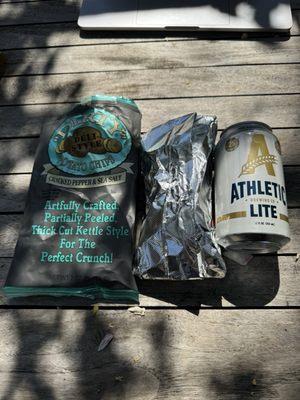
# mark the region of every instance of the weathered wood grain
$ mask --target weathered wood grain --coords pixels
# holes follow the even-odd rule
[[[159,32],[111,32],[107,31],[91,32],[80,32],[76,22],[59,23],[13,26],[0,26],[0,48],[4,50],[9,49],[34,48],[42,47],[65,46],[92,45],[91,44],[99,45],[116,44],[134,42],[139,42],[172,40],[195,40],[198,38],[190,32],[185,33]]]
[[[1,189],[0,196],[0,212],[19,212],[24,210],[24,205],[31,176],[31,174],[13,174],[9,175],[0,175],[0,185]],[[285,175],[288,204],[291,207],[300,207],[300,166],[298,167],[285,167],[284,171]],[[22,165],[22,163],[18,163],[19,166]]]
[[[97,320],[90,311],[76,310],[1,310],[0,338],[2,351],[0,363],[1,377],[1,395],[2,399],[29,400],[35,398],[58,399],[123,400],[169,400],[223,399],[232,400],[259,398],[282,400],[298,400],[299,382],[299,310],[232,310],[227,312],[215,310],[201,310],[199,316],[184,310],[168,311],[146,311],[145,317],[135,316],[126,311],[100,311]],[[95,335],[100,330],[114,334],[114,341],[102,352],[97,352],[98,342]]]
[[[131,70],[103,72],[46,75],[38,76],[6,77],[1,78],[0,105],[26,104],[77,101],[81,98],[97,91],[139,99],[154,99],[178,97],[192,97],[236,95],[279,94],[298,93],[300,89],[300,70],[298,65],[292,64],[283,65],[235,66],[163,69],[137,70]]]
[[[15,214],[4,214],[0,216],[0,241],[1,245],[0,252],[0,257],[9,257],[13,256],[15,246],[18,235],[19,230],[21,226],[22,220],[22,215]],[[297,209],[289,209],[289,218],[291,233],[291,239],[290,243],[285,246],[280,252],[280,254],[293,253],[300,253],[300,227],[298,222],[300,215],[300,209],[296,208]]]
[[[285,179],[285,183],[287,191],[287,197],[290,207],[298,207],[300,202],[300,168],[298,167],[285,167],[284,170]],[[299,186],[298,184],[297,182],[299,182]]]
[[[13,173],[28,173],[32,171],[32,169],[35,153],[39,140],[38,138],[34,139],[27,138],[25,139],[0,140],[0,174]],[[23,179],[26,179],[25,175]],[[21,183],[21,179],[19,182]],[[300,136],[300,129],[299,134]]]
[[[0,185],[1,189],[0,196],[0,208],[1,212],[16,212],[23,211],[27,193],[29,186],[31,174],[23,175],[24,174],[16,175],[0,175]]]
[[[274,128],[296,127],[300,126],[300,115],[298,111],[298,107],[300,96],[296,95],[279,96],[275,95],[271,96],[244,96],[216,98],[164,99],[153,101],[141,100],[137,102],[143,114],[142,129],[146,131],[152,127],[161,124],[162,122],[172,118],[177,115],[183,115],[192,111],[196,111],[203,114],[212,114],[218,116],[219,124],[219,128],[222,129],[231,124],[239,121],[252,119],[265,122]]]
[[[300,306],[299,284],[300,276],[299,271],[300,265],[295,256],[255,256],[247,266],[241,266],[226,258],[227,272],[225,279],[219,280],[214,279],[202,281],[186,281],[182,282],[142,280],[137,280],[140,296],[140,307],[165,307],[169,308],[186,307],[211,307],[215,308],[226,307],[283,307]],[[28,306],[32,305],[49,306],[76,306],[92,304],[92,301],[84,301],[78,298],[74,299],[60,298],[26,298],[10,300],[0,297],[0,303],[4,304]],[[1,258],[0,263],[0,288],[4,284],[12,258]],[[101,306],[108,307],[107,303]]]
[[[291,31],[291,35],[298,35],[299,37],[300,31],[300,6],[298,10],[293,10],[293,25]]]
[[[31,173],[35,154],[39,139],[37,138],[18,138],[16,139],[6,139],[0,140],[0,174]],[[274,129],[273,131],[280,141],[282,150],[282,160],[285,165],[295,165],[300,163],[299,155],[300,153],[300,128],[296,129],[290,128],[292,129]],[[287,177],[291,176],[290,175],[289,171],[287,171]],[[39,119],[36,123],[40,123]]]
[[[265,122],[274,128],[300,127],[300,115],[299,111],[300,95],[264,95],[262,96],[246,96],[195,98],[181,99],[139,100],[137,103],[142,113],[142,130],[145,131],[170,119],[194,111],[204,114],[217,115],[219,128],[223,129],[233,123],[245,120],[256,120]],[[0,107],[0,138],[19,137],[29,137],[39,135],[43,124],[48,123],[53,123],[71,109],[72,104],[40,104],[36,105],[29,105]],[[289,134],[287,145],[288,151],[284,152],[297,161],[292,164],[298,164],[298,159],[300,142],[297,138],[299,134],[298,130],[288,130]]]
[[[41,0],[43,1],[23,2],[2,2],[0,12],[1,19],[0,20],[0,26],[16,25],[49,23],[70,21],[74,22],[77,21],[79,13],[80,0]],[[292,7],[299,10],[299,4],[296,0]]]
[[[79,0],[43,0],[45,1],[22,2],[17,2],[13,4],[7,3],[0,4],[0,26],[4,26],[25,24],[58,22],[71,21],[77,21],[79,13]]]
[[[246,64],[297,63],[300,58],[300,37],[294,37],[287,41],[277,41],[272,40],[258,41],[200,41],[194,40],[188,41],[137,43],[127,43],[119,44],[117,48],[115,44],[107,45],[92,45],[73,47],[54,47],[47,49],[31,49],[10,51],[4,52],[7,61],[6,76],[15,75],[86,72],[143,69],[212,66]]]
[[[34,1],[50,1],[48,0],[2,0],[1,3],[24,3]],[[290,1],[292,10],[298,7],[300,8],[300,1],[298,0],[292,0]]]
[[[67,399],[141,400],[183,399],[236,400],[258,398],[266,399],[295,400],[299,398],[299,310],[200,310],[199,317],[176,306],[222,306],[255,307],[267,305],[273,307],[299,306],[299,273],[295,255],[256,257],[246,268],[229,263],[225,281],[170,284],[150,282],[139,282],[142,305],[148,307],[169,307],[170,310],[146,310],[146,317],[135,316],[126,311],[100,311],[97,325],[90,311],[24,310],[2,311],[0,329],[0,397],[4,399]],[[234,84],[226,81],[235,77],[227,73],[225,82],[218,71],[213,76],[212,94],[223,97],[199,97],[209,95],[208,74],[201,75],[201,69],[178,76],[179,87],[175,87],[176,75],[168,71],[167,84],[160,92],[163,80],[153,73],[140,78],[133,74],[134,81],[125,74],[113,75],[91,75],[83,80],[78,74],[65,80],[60,77],[21,77],[2,84],[1,104],[13,104],[13,107],[0,107],[0,137],[27,137],[39,135],[42,123],[64,113],[69,104],[14,106],[29,102],[73,102],[90,90],[126,91],[133,96],[141,99],[138,103],[143,113],[143,131],[176,115],[192,111],[218,115],[220,129],[234,122],[247,119],[263,120],[275,128],[300,127],[299,95],[281,95],[298,91],[299,78],[293,65],[294,73],[281,69],[268,73],[258,68],[250,76],[254,83],[253,88],[247,76],[244,81],[236,80],[240,92],[234,91]],[[98,33],[95,37],[80,37],[76,24],[79,0],[43,1],[0,5],[0,49],[33,48],[23,53],[14,50],[6,54],[9,61],[8,71],[15,74],[76,72],[81,68],[80,54],[92,60],[82,71],[95,71],[97,61],[102,71],[106,64],[82,47],[88,44],[105,44],[99,49],[110,69],[133,69],[137,67],[131,59],[134,54],[139,67],[145,68],[194,66],[201,61],[202,65],[221,65],[222,54],[214,59],[207,53],[221,51],[220,44],[195,40],[204,36],[193,34],[168,34],[181,56],[172,53],[172,44],[165,42],[165,34]],[[224,63],[274,63],[297,62],[296,57],[299,51],[296,40],[266,44],[251,42],[222,42]],[[21,139],[17,148],[15,141],[0,143],[1,168],[10,165],[10,172],[21,171],[31,166],[35,141]],[[12,255],[21,215],[0,215],[0,255]],[[299,129],[280,129],[286,161],[292,165],[299,163]],[[0,177],[13,196],[6,198],[6,204],[13,197],[20,212],[23,208],[24,195],[30,175]],[[299,252],[299,209],[290,210],[293,241],[284,251],[294,253]],[[96,330],[100,329],[104,331],[110,330],[116,338],[102,354],[97,352]],[[298,189],[292,173],[287,175],[287,187],[293,187],[292,199],[299,199]],[[196,99],[151,100],[161,92],[161,97],[195,95]],[[9,258],[0,260],[0,281],[4,277],[10,262]],[[120,43],[147,42],[136,46],[142,50],[134,51],[135,44],[125,44],[120,47],[120,57],[115,59],[109,55],[113,51],[117,53]],[[204,56],[186,61],[191,55],[180,40],[187,40],[186,47]],[[293,35],[299,34],[299,12],[294,17]],[[73,49],[47,49],[48,46],[68,46],[79,45]],[[116,77],[129,80],[123,85],[115,82]],[[193,76],[191,91],[185,81]],[[96,81],[101,76],[114,83]],[[162,51],[167,48],[165,66]],[[279,89],[278,95],[265,95],[264,90],[274,94]],[[75,21],[70,23],[54,23],[65,20]],[[63,56],[63,52],[70,60],[70,66]],[[151,50],[147,59],[146,51],[148,45]],[[159,41],[163,48],[152,42]],[[296,0],[293,7],[300,7]],[[33,50],[43,46],[45,50]],[[33,93],[37,84],[37,96]],[[238,92],[247,96],[236,96]]]
[[[4,26],[0,26],[0,49],[15,49],[63,46],[92,45],[100,45],[142,42],[182,41],[200,40],[199,46],[206,48],[206,40],[210,39],[214,40],[219,39],[225,39],[238,38],[237,33],[221,32],[214,34],[214,35],[202,32],[153,32],[149,31],[141,32],[80,32],[76,22],[65,22],[63,23],[41,24],[36,25]],[[291,36],[299,35],[300,29],[299,22],[300,14],[300,10],[293,11],[293,26],[291,30]],[[259,37],[259,33],[253,43],[264,42],[265,40],[267,45],[271,46],[272,42],[276,45],[277,41],[282,41],[282,38],[270,37]],[[233,52],[236,47],[227,40],[226,45],[222,51],[226,51],[227,45],[232,46]],[[243,34],[243,41],[247,41],[247,37]],[[253,38],[250,34],[249,38],[252,42]]]

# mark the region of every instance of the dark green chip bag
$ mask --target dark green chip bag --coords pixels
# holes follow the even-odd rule
[[[42,295],[59,296],[78,296],[94,300],[100,299],[112,302],[138,302],[138,294],[132,271],[135,215],[136,211],[136,184],[137,180],[141,114],[133,101],[125,98],[96,95],[84,100],[52,127],[43,130],[37,152],[22,225],[13,260],[4,289],[7,297],[38,296]]]

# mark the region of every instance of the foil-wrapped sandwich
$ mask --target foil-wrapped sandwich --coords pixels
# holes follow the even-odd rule
[[[212,221],[212,156],[217,128],[217,122],[215,117],[199,115],[192,113],[172,120],[149,131],[142,139],[142,173],[144,177],[146,193],[146,209],[145,216],[141,225],[136,257],[135,274],[143,278],[173,279],[182,280],[194,278],[222,278],[225,274],[225,264],[222,258],[220,249],[216,243]]]

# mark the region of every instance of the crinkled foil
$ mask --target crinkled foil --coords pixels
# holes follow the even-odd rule
[[[142,161],[142,172],[144,176],[146,193],[146,214],[141,226],[136,258],[135,274],[143,278],[175,279],[182,280],[194,278],[220,278],[224,277],[226,269],[220,250],[216,242],[212,226],[211,205],[212,172],[211,153],[213,149],[216,135],[216,117],[203,116],[192,113],[167,122],[153,129],[143,136],[142,143],[143,150]]]

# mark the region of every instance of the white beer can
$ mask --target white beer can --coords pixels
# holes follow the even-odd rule
[[[276,251],[289,242],[290,238],[286,194],[281,156],[280,143],[269,126],[263,123],[254,121],[248,121],[232,125],[223,131],[215,152],[215,208],[216,234],[219,244],[228,249],[245,251],[251,253],[268,253]]]

